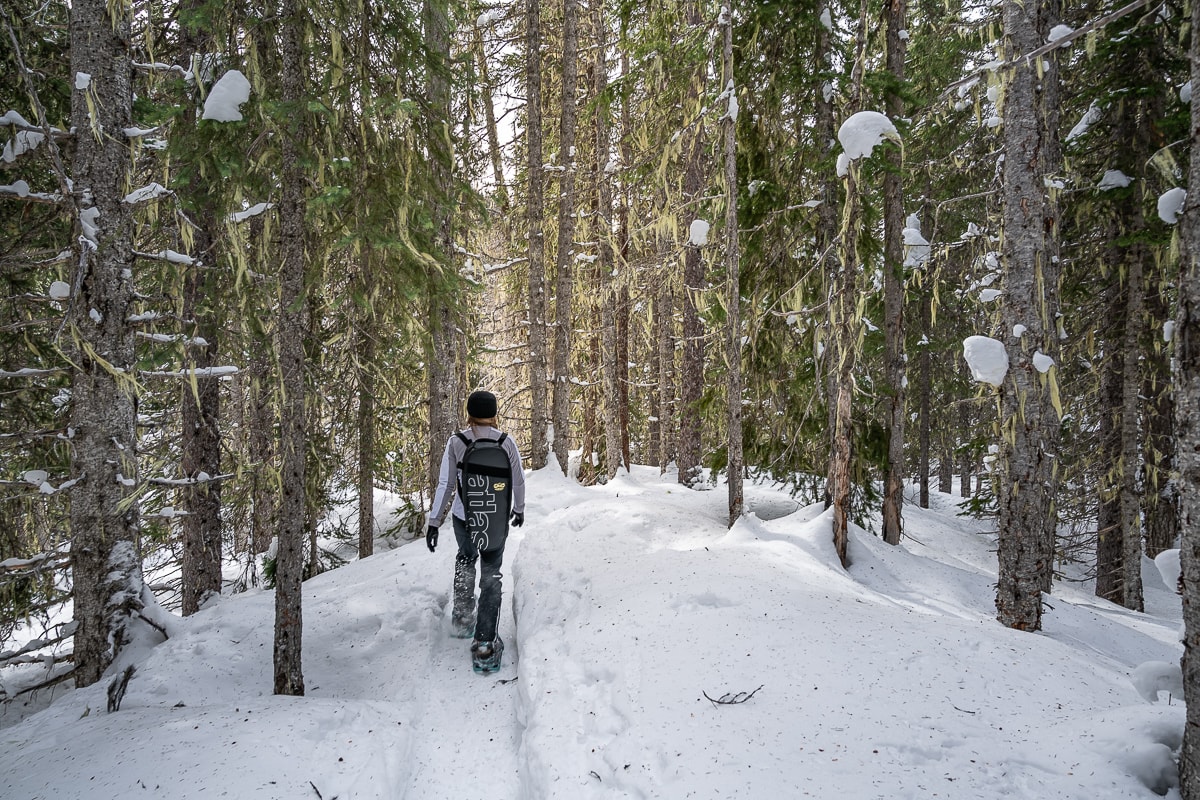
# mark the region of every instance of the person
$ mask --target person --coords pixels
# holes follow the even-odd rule
[[[488,543],[482,551],[467,525],[462,499],[456,490],[461,476],[459,467],[467,448],[466,440],[473,441],[479,439],[501,440],[500,445],[508,456],[511,473],[511,525],[519,528],[524,522],[525,484],[521,457],[518,447],[511,437],[503,436],[497,426],[498,404],[495,395],[486,391],[475,391],[466,401],[467,428],[449,437],[440,466],[439,477],[428,521],[426,540],[430,552],[434,552],[438,543],[439,530],[450,512],[458,550],[454,568],[452,625],[454,635],[464,638],[474,635],[470,651],[477,671],[490,671],[498,667],[503,647],[498,631],[502,592],[503,536],[498,546]],[[475,590],[477,560],[480,564],[478,609],[476,614]]]

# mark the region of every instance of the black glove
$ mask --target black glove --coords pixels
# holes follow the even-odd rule
[[[514,512],[512,516],[511,523],[513,527],[522,527],[524,520],[524,514],[520,512]]]
[[[427,529],[426,538],[427,545],[430,552],[434,552],[438,543],[439,529],[437,526],[429,525]]]

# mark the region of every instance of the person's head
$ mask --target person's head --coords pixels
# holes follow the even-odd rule
[[[472,393],[468,398],[466,404],[466,409],[469,425],[474,426],[490,425],[495,426],[497,421],[498,407],[496,396],[490,392],[480,390]]]

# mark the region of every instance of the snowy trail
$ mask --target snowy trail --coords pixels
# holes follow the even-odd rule
[[[420,689],[412,746],[406,759],[412,768],[396,796],[411,800],[442,800],[453,797],[465,800],[518,800],[520,782],[513,756],[520,740],[521,727],[517,722],[516,700],[519,646],[512,604],[513,581],[507,573],[520,545],[520,535],[515,531],[506,545],[504,572],[505,593],[498,632],[506,644],[501,670],[486,676],[473,673],[469,653],[470,639],[451,638],[449,620],[451,611],[450,570],[445,575],[447,588],[438,598],[439,612],[432,620],[427,661],[422,667],[423,679],[413,684]]]

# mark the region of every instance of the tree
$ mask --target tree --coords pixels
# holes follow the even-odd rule
[[[302,661],[302,586],[306,524],[306,413],[305,346],[309,330],[306,282],[306,174],[301,158],[306,144],[307,128],[302,107],[305,101],[304,24],[301,8],[295,0],[281,0],[280,50],[282,59],[281,99],[287,111],[280,124],[281,144],[281,187],[280,191],[281,249],[277,343],[282,400],[280,414],[281,481],[275,575],[276,612],[274,654],[274,694],[304,695]]]
[[[731,528],[744,512],[743,475],[742,408],[742,386],[741,355],[742,351],[740,258],[737,202],[738,198],[736,128],[738,113],[738,95],[734,76],[733,17],[731,5],[726,5],[720,14],[723,37],[722,77],[727,105],[722,120],[724,132],[725,224],[724,234],[726,279],[726,357],[728,373],[727,406],[728,439],[727,444],[728,523]]]
[[[905,473],[905,368],[903,312],[905,303],[903,233],[905,222],[900,171],[903,165],[897,148],[891,151],[888,170],[884,178],[884,201],[885,237],[883,263],[885,306],[886,372],[888,451],[884,489],[882,536],[889,544],[899,544],[902,531],[903,483]],[[903,83],[907,34],[901,35],[906,28],[907,0],[889,0],[887,6],[886,60],[892,78],[897,84]],[[898,85],[887,92],[886,111],[889,119],[900,119],[904,113],[904,103]]]
[[[525,119],[527,182],[526,218],[528,241],[528,339],[529,383],[531,396],[530,467],[536,469],[546,465],[548,446],[546,438],[548,417],[547,396],[546,322],[544,214],[544,183],[542,127],[542,108],[541,24],[539,0],[526,0],[525,29],[525,82],[526,86]]]
[[[576,98],[579,83],[577,53],[579,33],[577,0],[564,0],[563,9],[562,93],[561,102],[559,157],[561,167],[556,258],[555,310],[552,419],[555,430],[554,451],[561,469],[567,474],[570,437],[571,402],[571,332],[574,322],[572,315],[573,273],[575,218],[575,187],[577,111]]]
[[[183,320],[188,329],[183,347],[186,367],[192,377],[181,390],[181,477],[189,483],[182,488],[183,523],[182,614],[195,613],[209,596],[222,593],[222,554],[221,481],[217,478],[221,471],[221,405],[219,382],[210,369],[217,365],[221,326],[219,321],[221,274],[216,270],[218,253],[220,164],[204,163],[208,159],[217,160],[223,155],[220,149],[201,144],[205,137],[197,131],[204,87],[201,80],[193,84],[194,95],[185,103],[181,128],[173,138],[180,151],[176,163],[186,169],[186,188],[179,193],[193,228],[184,223],[192,241],[191,260],[184,265]],[[211,28],[214,23],[202,2],[188,2],[179,10],[182,23],[178,52],[194,74],[204,74],[200,67],[215,46]]]
[[[702,422],[701,402],[704,386],[705,340],[699,305],[705,286],[705,267],[700,245],[689,237],[684,246],[683,286],[680,298],[682,315],[682,346],[680,376],[680,421],[677,463],[679,483],[691,487],[697,486],[701,482]],[[699,63],[688,79],[685,109],[697,119],[688,127],[684,158],[683,198],[684,205],[683,229],[690,232],[691,226],[697,223],[705,176],[705,129],[701,112],[704,98],[707,69]],[[685,11],[688,25],[694,30],[702,27],[698,2],[688,2]]]
[[[1200,418],[1194,412],[1200,405],[1200,192],[1192,191],[1187,195],[1179,231],[1182,253],[1178,283],[1179,305],[1174,335],[1176,370],[1174,375],[1176,451],[1178,460],[1181,528],[1183,539],[1181,548],[1184,634],[1182,668],[1187,717],[1179,759],[1182,797],[1186,800],[1200,800]],[[1193,154],[1200,153],[1200,96],[1192,94],[1190,147]],[[1192,36],[1190,49],[1192,85],[1200,85],[1200,37]],[[1188,186],[1200,188],[1200,158],[1192,157],[1188,173]],[[1200,30],[1200,4],[1193,4],[1191,22],[1193,31]]]
[[[998,494],[999,576],[996,603],[999,621],[1011,628],[1030,631],[1041,630],[1042,594],[1049,590],[1056,530],[1054,493],[1058,472],[1057,358],[1059,351],[1058,316],[1058,268],[1055,235],[1057,224],[1055,204],[1046,187],[1046,178],[1055,174],[1053,110],[1044,88],[1056,79],[1054,72],[1042,73],[1042,62],[1017,58],[1038,48],[1048,38],[1048,16],[1041,6],[1010,1],[1003,5],[1004,53],[1007,67],[1003,90],[1003,242],[1001,260],[1004,271],[1004,303],[1000,328],[1010,367],[1000,391],[1001,417],[1000,472]]]
[[[78,0],[71,8],[71,70],[75,78],[71,117],[76,136],[71,175],[79,235],[68,320],[72,364],[71,411],[73,481],[70,512],[74,596],[76,685],[85,686],[96,683],[128,642],[145,603],[138,540],[139,517],[136,419],[138,390],[135,380],[134,330],[129,322],[134,295],[131,207],[123,202],[132,169],[127,142],[116,133],[132,127],[133,61],[131,50],[132,7],[98,0]]]

